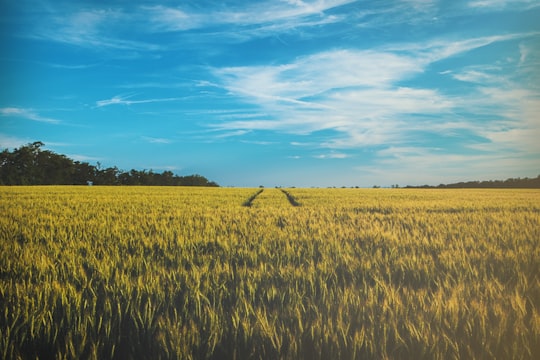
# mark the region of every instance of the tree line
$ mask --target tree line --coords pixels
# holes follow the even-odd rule
[[[407,188],[540,188],[540,174],[535,178],[511,178],[504,180],[475,181],[461,182],[449,184],[441,184],[437,186],[431,186],[427,185],[419,186],[407,186]]]
[[[160,173],[144,170],[140,171],[133,169],[127,172],[121,170],[116,167],[102,168],[99,164],[95,166],[85,162],[75,161],[64,155],[58,154],[48,150],[43,150],[44,143],[38,141],[17,148],[12,151],[5,149],[0,153],[0,185],[84,185],[88,184],[103,185],[132,185],[177,186],[220,186],[200,175],[179,176],[167,171]]]

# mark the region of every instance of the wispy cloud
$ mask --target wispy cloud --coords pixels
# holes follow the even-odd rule
[[[95,7],[81,10],[68,11],[72,8],[61,7],[61,11],[55,9],[36,19],[36,25],[28,35],[33,38],[48,40],[99,50],[104,49],[145,51],[154,51],[162,49],[161,46],[152,43],[135,40],[130,36],[120,36],[129,29],[136,30],[139,23],[139,15],[127,12],[121,9]]]
[[[388,52],[368,50],[349,50],[345,49],[323,52],[299,58],[290,64],[270,66],[235,67],[215,69],[215,73],[230,91],[263,100],[289,102],[295,105],[304,104],[312,107],[318,104],[306,99],[323,93],[329,90],[347,87],[383,87],[416,73],[422,72],[422,68],[418,61],[408,56],[401,56]],[[386,65],[380,67],[381,62]]]
[[[361,172],[366,182],[370,181],[375,184],[385,178],[386,183],[380,184],[387,186],[398,181],[403,185],[414,185],[448,183],[463,181],[476,180],[505,179],[510,174],[518,174],[523,173],[523,169],[533,169],[538,168],[538,160],[533,157],[527,157],[520,153],[509,153],[503,150],[496,152],[478,152],[474,154],[452,153],[444,149],[425,147],[402,147],[398,146],[387,148],[378,152],[376,165],[365,165],[356,167],[357,171]],[[463,168],[467,168],[467,174],[462,173]]]
[[[423,42],[390,44],[382,47],[382,50],[392,52],[403,53],[407,53],[420,61],[424,66],[442,60],[496,43],[501,42],[534,37],[538,36],[539,32],[531,32],[529,33],[514,33],[479,37],[475,37],[464,39],[437,39]]]
[[[57,8],[50,3],[45,11],[36,12],[34,29],[26,30],[26,35],[34,38],[59,42],[98,50],[145,51],[167,51],[171,47],[165,48],[153,42],[137,39],[145,39],[148,34],[168,32],[183,32],[196,30],[211,34],[218,33],[221,41],[225,39],[247,40],[254,37],[275,36],[281,33],[292,31],[296,32],[301,28],[338,22],[342,17],[325,13],[337,7],[356,2],[356,0],[309,0],[304,1],[267,1],[239,6],[221,4],[211,10],[185,4],[177,6],[163,5],[137,5],[128,7],[95,5],[82,8],[61,6]],[[208,41],[208,38],[198,37],[198,41]]]
[[[0,134],[0,149],[13,149],[32,142],[32,141],[36,141],[25,137],[24,138],[8,135],[1,133]]]
[[[226,129],[274,130],[298,133],[308,133],[325,129],[332,129],[342,132],[349,132],[375,123],[384,114],[395,113],[399,107],[400,111],[421,111],[429,108],[438,110],[449,105],[434,91],[402,87],[395,89],[394,84],[409,77],[422,72],[422,64],[416,59],[387,52],[352,50],[335,50],[299,58],[293,63],[275,66],[240,67],[215,69],[215,74],[230,93],[243,99],[248,103],[258,105],[267,116],[263,119],[245,119],[219,122],[216,127]],[[429,102],[424,101],[426,97],[430,98]]]
[[[505,120],[493,123],[494,126],[478,129],[478,133],[490,140],[494,150],[502,147],[523,153],[535,153],[540,155],[540,144],[537,139],[540,139],[540,122],[538,119],[538,113],[540,113],[540,93],[517,87],[511,88],[502,88],[494,87],[482,89],[482,93],[486,99],[492,104],[497,104],[497,108]]]
[[[489,72],[484,68],[472,67],[474,68],[465,69],[459,72],[452,74],[452,77],[457,80],[467,82],[482,84],[494,83],[495,82],[500,82],[500,76]]]
[[[143,136],[142,139],[147,142],[157,144],[168,144],[172,143],[172,140],[170,139],[164,138],[160,138],[145,136]]]
[[[216,138],[226,138],[242,136],[247,134],[251,131],[243,130],[236,130],[234,131],[228,132],[224,132],[219,134],[214,137]]]
[[[344,159],[349,157],[349,155],[344,153],[332,152],[327,154],[322,154],[316,155],[313,157],[320,159]]]
[[[435,50],[419,56],[416,47],[410,47],[407,52],[403,47],[398,50],[334,50],[299,58],[294,62],[285,65],[225,68],[215,69],[214,73],[229,92],[263,108],[265,113],[271,114],[271,118],[263,120],[240,120],[218,124],[223,128],[270,129],[296,131],[315,131],[323,129],[334,129],[347,132],[360,129],[366,125],[370,127],[382,119],[390,120],[398,114],[427,113],[439,113],[452,107],[452,100],[444,97],[437,90],[406,87],[398,84],[423,72],[426,66],[442,56],[434,57]],[[447,52],[447,56],[458,53],[457,47],[463,52],[474,46],[457,46],[453,43],[447,43],[446,47],[455,49]],[[438,44],[437,51],[443,46]]]
[[[113,105],[127,105],[140,104],[160,102],[164,102],[177,101],[185,98],[156,98],[152,99],[134,100],[127,100],[136,95],[117,95],[109,99],[96,101],[96,106],[97,108]]]
[[[3,116],[8,116],[19,117],[35,121],[47,123],[52,124],[58,124],[62,122],[57,119],[50,118],[42,116],[32,109],[28,109],[15,107],[0,108],[0,114]]]
[[[456,147],[465,148],[477,143],[466,138],[482,138],[484,143],[492,143],[491,152],[507,137],[506,145],[514,149],[523,148],[519,143],[527,143],[530,150],[537,147],[526,133],[538,125],[533,111],[540,103],[537,92],[524,90],[512,77],[514,73],[490,64],[458,68],[439,73],[441,79],[450,76],[455,80],[469,83],[467,92],[459,96],[442,92],[437,87],[408,85],[412,79],[425,73],[435,63],[496,43],[534,37],[536,33],[498,35],[458,40],[434,40],[421,43],[392,44],[369,50],[346,49],[326,51],[298,58],[289,63],[279,65],[214,68],[214,74],[223,88],[267,116],[263,118],[225,119],[211,125],[215,129],[228,132],[235,131],[263,130],[299,134],[311,134],[323,130],[327,132],[326,139],[318,143],[318,147],[341,149],[374,146],[402,146],[424,137],[417,134],[433,133],[445,137],[454,134],[467,134]],[[476,125],[456,113],[480,115],[487,120]],[[493,126],[495,121],[501,121],[501,126]],[[515,62],[504,65],[517,67]],[[462,120],[456,123],[456,117]]]
[[[472,8],[491,9],[504,9],[510,7],[514,9],[525,9],[525,10],[540,6],[540,3],[536,0],[474,0],[468,2],[468,6]]]
[[[242,140],[242,143],[259,145],[266,146],[271,145],[275,145],[276,143],[277,142],[270,141],[252,140]]]
[[[394,1],[388,2],[386,1],[372,2],[369,7],[359,6],[359,11],[355,14],[357,27],[362,28],[383,28],[396,25],[411,24],[415,25],[436,22],[439,10],[440,2],[436,0],[404,0],[400,1]]]
[[[232,25],[237,28],[250,26],[249,32],[278,32],[297,27],[338,21],[338,16],[326,15],[325,11],[350,3],[356,0],[318,0],[316,1],[269,1],[253,3],[246,7],[239,8],[229,7],[222,7],[210,12],[201,12],[193,9],[168,7],[160,5],[143,7],[149,14],[152,27],[155,31],[182,31],[203,28],[213,28],[225,25]],[[306,20],[313,17],[317,19]]]
[[[247,5],[222,4],[214,6],[210,9],[184,3],[174,6],[168,4],[123,6],[117,4],[102,6],[96,4],[84,8],[49,5],[46,11],[35,12],[35,25],[30,29],[23,30],[27,36],[101,50],[111,49],[138,52],[147,52],[170,51],[172,44],[166,47],[149,40],[147,36],[166,32],[179,33],[196,37],[194,43],[213,41],[221,42],[231,39],[238,41],[247,41],[254,38],[273,37],[292,33],[310,36],[306,29],[317,29],[324,25],[340,23],[350,23],[360,27],[378,27],[422,21],[435,21],[440,14],[440,3],[435,0],[404,0],[397,2],[380,2],[365,6],[359,0],[313,0],[297,1],[293,0],[273,1],[268,0],[261,2],[252,2]],[[468,2],[465,8],[488,9],[519,6],[526,9],[539,6],[536,0],[478,0]],[[347,11],[339,11],[347,5]]]
[[[70,70],[83,70],[97,67],[98,66],[102,65],[102,63],[82,64],[73,65],[54,63],[48,63],[44,65],[47,65],[53,68],[63,69]]]
[[[176,171],[181,170],[181,168],[175,165],[157,165],[153,164],[155,165],[145,166],[143,167],[146,169],[152,169],[152,171],[156,170],[167,171],[172,171],[172,172]]]
[[[85,162],[96,162],[101,161],[104,159],[103,158],[85,155],[79,154],[68,154],[67,156],[72,159],[76,161]]]

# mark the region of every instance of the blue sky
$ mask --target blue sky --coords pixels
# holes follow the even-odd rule
[[[224,186],[350,186],[438,184],[469,180],[504,179],[511,177],[536,177],[540,171],[540,0],[451,0],[353,1],[348,0],[218,1],[110,1],[22,0],[0,2],[1,33],[0,148],[12,148],[40,139],[48,149],[77,160],[124,169],[170,170],[181,175],[198,173]]]

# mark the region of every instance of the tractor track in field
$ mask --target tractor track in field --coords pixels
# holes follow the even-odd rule
[[[265,189],[259,189],[258,191],[253,194],[242,203],[243,206],[247,207],[251,207],[256,199],[264,190]],[[286,197],[288,201],[292,206],[297,207],[301,206],[301,203],[298,202],[294,196],[287,191],[283,189],[280,189],[281,191]]]
[[[252,206],[253,202],[257,197],[258,196],[265,190],[263,189],[259,189],[256,193],[252,194],[249,198],[244,201],[242,205],[246,207],[250,207]]]
[[[280,190],[285,194],[285,195],[290,204],[295,207],[301,206],[301,204],[297,201],[295,197],[287,191],[283,189]]]

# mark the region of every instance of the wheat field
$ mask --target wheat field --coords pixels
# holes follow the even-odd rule
[[[291,189],[37,186],[33,187],[0,187],[0,350],[2,359],[128,359],[132,358],[175,359],[532,359],[540,357],[540,190],[338,189]]]

